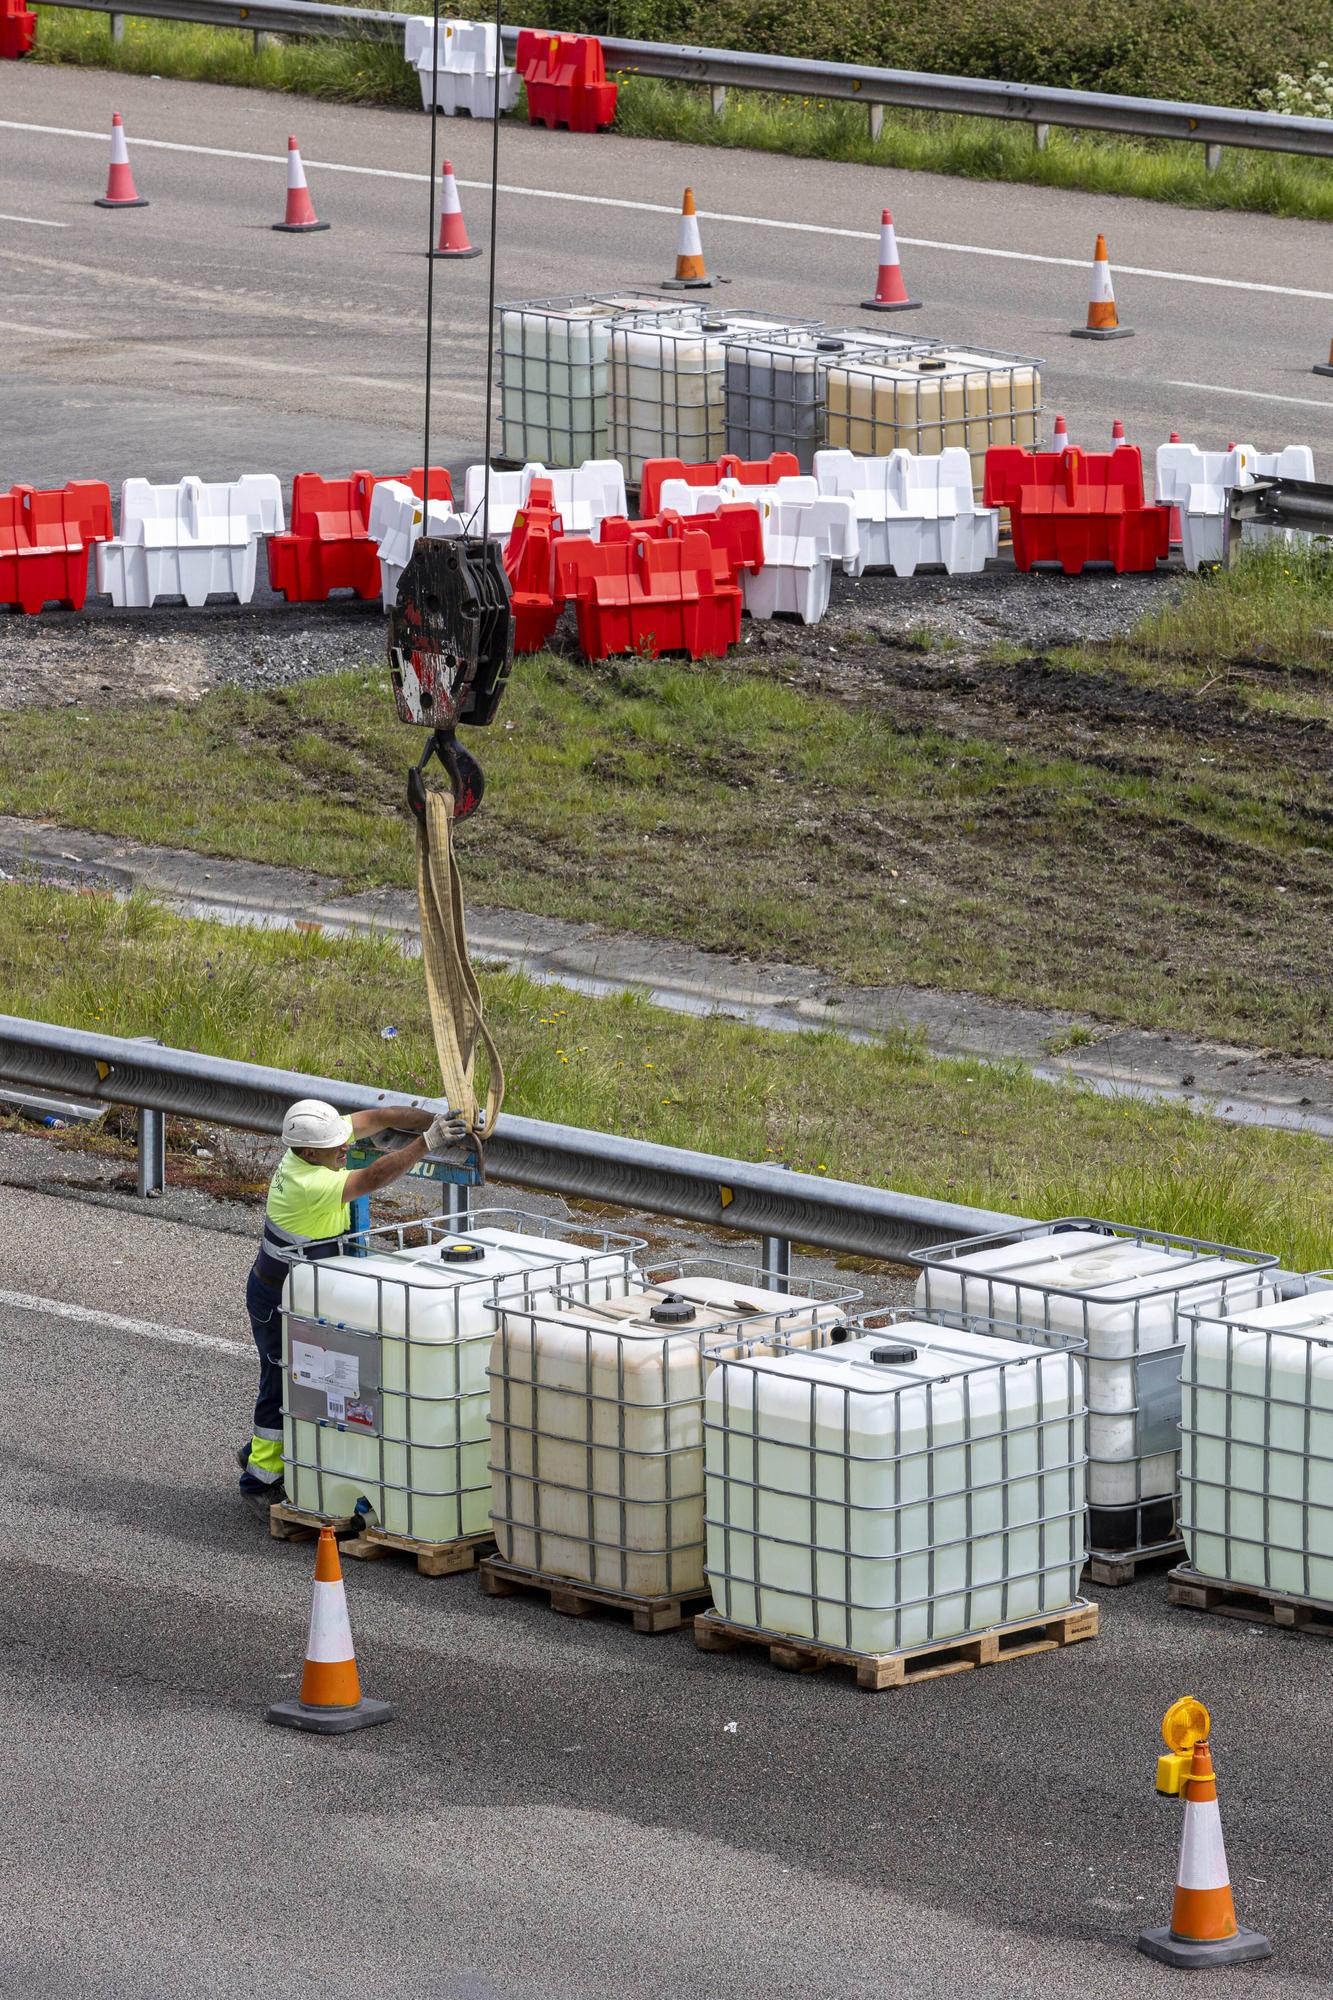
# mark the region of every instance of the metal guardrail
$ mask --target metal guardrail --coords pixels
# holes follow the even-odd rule
[[[788,57],[601,37],[609,70],[711,86],[715,111],[723,108],[727,87],[865,104],[872,136],[878,136],[885,106],[997,118],[1029,124],[1040,147],[1053,126],[1202,143],[1208,150],[1208,166],[1216,166],[1224,146],[1333,158],[1333,120],[847,64],[810,62]],[[127,15],[246,29],[255,33],[399,40],[411,15],[297,0],[121,0],[39,0],[42,5],[74,6],[111,16],[113,37]],[[519,29],[504,28],[505,46],[512,53]]]
[[[657,1214],[766,1240],[765,1264],[777,1276],[787,1267],[782,1248],[795,1242],[845,1254],[892,1260],[929,1245],[974,1233],[1002,1231],[1024,1218],[505,1114],[487,1149],[488,1169],[496,1180],[542,1191]],[[0,1016],[0,1084],[42,1090],[276,1135],[288,1104],[301,1097],[325,1097],[348,1111],[424,1102],[404,1095],[11,1016]]]
[[[1224,556],[1228,568],[1240,553],[1244,523],[1257,523],[1275,530],[1294,529],[1313,536],[1333,537],[1333,485],[1281,477],[1259,479],[1249,486],[1232,488],[1229,495]]]

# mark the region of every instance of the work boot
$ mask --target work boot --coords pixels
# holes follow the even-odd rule
[[[280,1483],[255,1490],[240,1489],[241,1497],[248,1508],[260,1518],[267,1522],[272,1505],[284,1502],[287,1497],[283,1485]]]

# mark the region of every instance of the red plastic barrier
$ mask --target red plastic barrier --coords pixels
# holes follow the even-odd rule
[[[0,495],[0,605],[35,615],[50,601],[74,610],[82,609],[86,599],[90,547],[95,542],[112,538],[111,500],[108,486],[102,482],[69,482],[64,488],[43,490],[18,484]]]
[[[516,515],[504,554],[504,566],[510,582],[515,655],[538,652],[552,636],[565,602],[557,573],[557,553],[564,534],[562,519],[554,506],[553,486],[551,480],[533,479],[526,504]]]
[[[693,659],[722,656],[739,639],[742,603],[737,568],[762,565],[761,532],[756,508],[734,504],[707,515],[685,518],[670,510],[651,521],[631,522],[619,516],[604,520],[599,542],[568,539],[559,544],[556,558],[559,590],[576,605],[581,649],[590,660],[628,652],[645,657],[683,650]]]
[[[334,589],[350,589],[366,601],[380,596],[380,569],[377,543],[369,536],[368,523],[371,498],[376,485],[386,478],[406,483],[419,498],[423,494],[424,472],[419,466],[404,474],[374,475],[360,470],[343,479],[327,480],[312,472],[294,475],[289,532],[268,539],[268,564],[271,587],[290,601],[324,601]],[[431,467],[428,497],[453,502],[450,474],[444,468]]]
[[[1015,566],[1024,572],[1040,561],[1058,563],[1067,574],[1079,573],[1088,562],[1108,562],[1120,573],[1152,570],[1169,552],[1169,508],[1145,503],[1140,448],[1126,445],[1104,453],[1087,453],[1075,448],[1046,454],[1014,446],[993,446],[985,454],[984,504],[1010,508]]]
[[[36,15],[27,8],[25,0],[0,0],[0,59],[18,59],[30,52],[34,44],[36,29]]]
[[[527,29],[520,32],[515,62],[526,86],[529,121],[553,129],[562,124],[572,132],[593,133],[612,124],[615,116],[618,85],[607,81],[602,46],[597,37],[565,35]]]
[[[693,487],[713,486],[726,477],[748,485],[774,484],[781,477],[799,476],[800,470],[797,458],[789,452],[776,452],[765,461],[743,461],[727,453],[714,462],[687,465],[678,459],[647,460],[644,466],[640,488],[641,510],[646,517],[658,512],[662,484],[668,479],[681,479]]]

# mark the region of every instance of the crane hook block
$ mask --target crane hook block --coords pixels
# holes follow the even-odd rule
[[[494,718],[513,660],[513,626],[509,587],[498,542],[471,536],[424,537],[417,542],[400,578],[397,600],[389,619],[388,656],[398,714],[403,721],[438,732],[451,732],[459,724],[485,727]]]

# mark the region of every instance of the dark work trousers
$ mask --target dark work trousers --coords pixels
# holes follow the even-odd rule
[[[254,1439],[282,1439],[282,1344],[281,1287],[271,1287],[252,1269],[247,1283],[246,1303],[260,1364],[259,1387],[254,1409]],[[266,1481],[247,1468],[239,1481],[243,1491],[261,1493],[273,1483],[272,1479]]]

